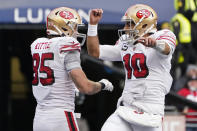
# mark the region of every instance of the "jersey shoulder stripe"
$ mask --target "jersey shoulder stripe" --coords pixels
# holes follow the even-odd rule
[[[80,44],[75,38],[71,37],[66,37],[59,40],[59,49],[60,53],[70,51],[76,50],[80,51],[81,49]]]
[[[172,31],[165,29],[163,30],[158,31],[156,36],[156,40],[162,40],[166,41],[166,42],[174,47],[176,47],[176,37]]]

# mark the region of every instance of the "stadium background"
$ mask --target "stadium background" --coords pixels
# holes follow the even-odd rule
[[[86,26],[80,29],[80,32],[87,33],[88,14],[88,10],[92,8],[103,8],[104,12],[103,18],[99,27],[99,32],[100,42],[103,44],[114,44],[118,38],[118,34],[117,30],[123,27],[123,23],[120,22],[121,17],[129,6],[138,3],[148,4],[154,8],[158,14],[158,26],[163,22],[168,21],[172,18],[175,13],[173,5],[173,0],[123,0],[119,1],[109,0],[80,0],[82,1],[76,0],[69,1],[57,0],[0,0],[0,56],[1,60],[0,69],[0,131],[32,131],[32,122],[36,103],[32,95],[31,89],[32,69],[32,63],[30,51],[30,44],[37,38],[46,36],[45,31],[45,21],[47,15],[51,9],[62,6],[66,6],[77,9],[83,20]],[[87,55],[85,44],[82,48],[81,58],[82,60],[82,66],[89,79],[97,81],[104,77],[109,79],[115,86],[115,90],[111,93],[107,92],[102,92],[92,96],[85,96],[84,104],[79,103],[76,107],[76,111],[82,113],[82,117],[86,119],[91,131],[99,131],[100,128],[109,115],[115,110],[117,99],[121,94],[124,83],[124,77],[121,63],[109,63],[93,59]],[[167,97],[166,102],[170,105],[175,105],[177,102],[197,108],[196,104],[178,97],[176,94],[170,93]]]

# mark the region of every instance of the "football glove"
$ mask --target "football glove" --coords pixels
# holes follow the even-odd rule
[[[111,82],[106,79],[103,79],[98,82],[101,83],[102,89],[102,90],[113,91],[113,87],[114,88]]]

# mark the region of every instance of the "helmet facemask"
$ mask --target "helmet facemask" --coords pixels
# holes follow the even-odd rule
[[[139,31],[137,30],[135,30],[134,26],[132,29],[132,24],[136,24],[131,20],[127,20],[125,21],[128,26],[129,24],[129,29],[120,29],[118,30],[118,34],[120,38],[120,40],[124,42],[128,42],[129,44],[133,44],[135,40],[135,39],[138,35]]]
[[[78,32],[78,28],[81,27],[85,26],[83,25],[85,24],[76,24],[76,26],[74,28],[73,32],[72,37],[76,38],[80,43],[81,46],[83,46],[85,42],[86,38],[86,34],[80,33]]]

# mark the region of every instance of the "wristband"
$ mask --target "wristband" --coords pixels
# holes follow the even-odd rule
[[[165,42],[161,40],[157,40],[156,43],[155,49],[162,53],[165,49]]]
[[[88,30],[87,35],[90,36],[97,36],[97,26],[99,25],[95,24],[97,25],[92,25],[88,24]]]
[[[98,82],[102,85],[101,86],[102,91],[105,87],[105,84],[103,82]]]

